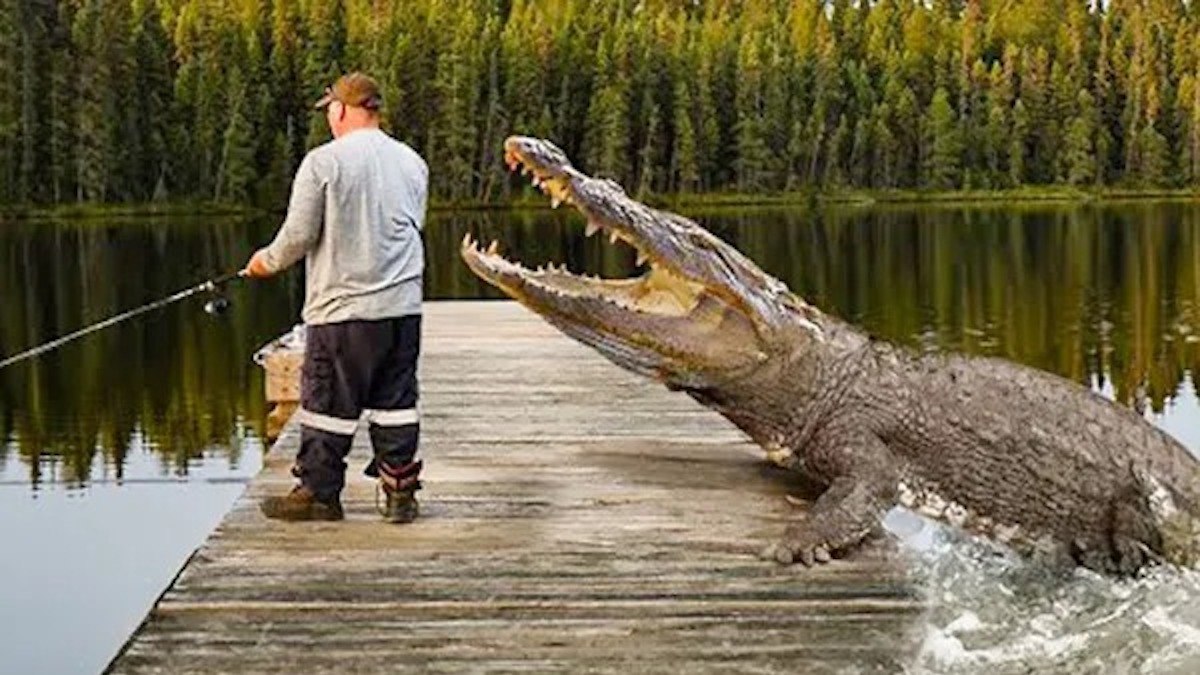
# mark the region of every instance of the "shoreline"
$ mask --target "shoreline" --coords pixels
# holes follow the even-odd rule
[[[1033,187],[1007,190],[964,190],[942,191],[902,190],[844,190],[753,193],[720,192],[679,195],[651,195],[642,199],[646,204],[659,208],[830,206],[866,207],[888,205],[964,206],[1002,203],[1010,205],[1027,204],[1103,204],[1136,201],[1200,201],[1200,189],[1125,189],[1083,190],[1064,187]],[[166,216],[258,216],[285,212],[283,205],[278,208],[198,201],[154,204],[80,204],[48,206],[22,206],[0,205],[0,221]],[[546,208],[547,204],[543,196],[522,194],[513,199],[494,202],[464,202],[430,199],[429,211],[514,211]]]

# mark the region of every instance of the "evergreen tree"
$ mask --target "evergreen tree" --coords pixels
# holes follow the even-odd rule
[[[116,102],[113,97],[112,73],[105,49],[106,39],[102,18],[103,0],[86,0],[79,8],[73,27],[73,41],[78,50],[79,96],[75,126],[78,140],[76,185],[78,190],[77,200],[102,202],[108,200],[109,176],[111,169],[110,143],[115,136]]]
[[[874,141],[871,145],[871,174],[870,183],[872,187],[881,188],[891,188],[897,185],[895,178],[895,139],[892,131],[887,122],[890,115],[886,104],[880,104],[873,116],[874,120]]]
[[[626,76],[622,65],[624,53],[623,42],[619,42],[611,59],[605,44],[600,45],[596,58],[597,68],[596,88],[587,115],[587,136],[584,144],[585,168],[595,174],[615,179],[623,183],[628,174],[629,144],[629,130]]]
[[[18,0],[0,0],[0,204],[11,203],[17,200],[17,178],[20,154],[18,150],[20,123],[19,119],[20,87],[18,76],[20,72],[18,16],[19,9]]]
[[[1114,131],[1118,126],[1120,118],[1111,61],[1120,57],[1113,53],[1111,33],[1112,20],[1100,22],[1093,90],[1097,108],[1098,120],[1098,128],[1096,137],[1097,183],[1102,184],[1108,182],[1114,157],[1114,149],[1117,145]]]
[[[788,190],[795,190],[807,183],[809,162],[808,157],[811,147],[809,140],[806,136],[807,126],[803,118],[797,117],[793,121],[788,143],[785,161],[786,170],[785,185]]]
[[[47,99],[50,131],[48,150],[50,178],[50,202],[57,204],[68,202],[75,197],[76,138],[77,70],[73,44],[62,35],[57,49],[51,49],[50,64],[51,74],[50,91]],[[73,25],[72,7],[67,4],[61,4],[55,32],[66,33],[66,28]]]
[[[827,166],[821,183],[829,186],[840,187],[847,185],[847,157],[852,143],[851,132],[847,116],[843,114],[839,118],[838,123],[829,139],[827,154]]]
[[[1000,64],[996,63],[991,67],[987,97],[987,118],[980,143],[985,181],[989,187],[1003,187],[1009,183],[1006,173],[1008,147],[1007,146],[1011,89]]]
[[[1096,121],[1096,113],[1092,96],[1085,90],[1080,90],[1078,98],[1078,107],[1079,111],[1070,123],[1065,143],[1064,159],[1065,173],[1068,182],[1073,185],[1086,185],[1094,182],[1097,174],[1097,165],[1094,144]]]
[[[45,201],[50,180],[47,164],[43,156],[50,134],[50,124],[41,105],[45,92],[43,81],[49,61],[46,47],[57,16],[53,4],[20,2],[16,7],[18,54],[16,65],[20,83],[16,86],[19,150],[16,174],[16,201],[28,203]]]
[[[546,134],[549,130],[539,130],[539,120],[545,98],[542,77],[544,65],[528,36],[536,34],[542,28],[534,23],[535,6],[518,1],[514,4],[501,38],[503,63],[506,81],[503,99],[510,128],[516,133],[528,135]],[[598,60],[596,68],[598,75],[614,67],[611,60],[606,60],[603,68]]]
[[[477,155],[476,173],[479,177],[479,186],[476,198],[482,202],[487,202],[499,192],[497,187],[506,183],[506,168],[501,160],[502,152],[501,147],[506,131],[502,112],[503,104],[500,78],[501,60],[501,49],[499,35],[499,22],[493,17],[484,30],[483,48],[486,83],[481,104],[481,133]]]
[[[1011,127],[1008,146],[1008,168],[1009,184],[1015,187],[1023,184],[1025,177],[1027,155],[1026,139],[1028,135],[1029,123],[1029,118],[1022,100],[1018,99],[1013,107]]]
[[[332,0],[328,2],[314,2],[307,5],[309,13],[305,18],[306,40],[302,83],[311,98],[333,82],[343,71],[342,55],[346,45],[346,18],[344,0]],[[308,129],[305,144],[309,149],[330,139],[328,125],[320,114],[309,114]]]
[[[764,120],[763,75],[758,42],[750,35],[742,43],[738,56],[737,97],[736,109],[737,121],[735,126],[736,142],[736,158],[735,162],[738,190],[745,192],[757,192],[768,188],[770,183],[770,152],[768,147]]]
[[[657,146],[660,123],[657,103],[652,100],[651,91],[647,88],[644,108],[647,112],[647,123],[642,146],[638,154],[638,179],[636,185],[635,194],[644,199],[655,190],[655,175],[657,163],[658,150]]]
[[[698,36],[697,58],[699,62],[695,82],[695,91],[697,154],[697,162],[700,173],[700,190],[714,190],[719,183],[719,166],[723,160],[720,144],[721,135],[715,100],[717,96],[716,84],[717,56],[712,42],[713,38],[707,32]]]
[[[196,115],[195,111],[198,95],[200,72],[200,64],[192,59],[181,64],[175,78],[170,115],[171,119],[168,144],[172,151],[167,158],[167,189],[194,196],[199,177],[199,154],[197,137],[194,131]]]
[[[926,118],[927,122],[926,127],[925,186],[936,189],[951,189],[955,186],[960,167],[961,144],[958,126],[946,91],[939,88],[935,93],[929,107]]]
[[[474,176],[474,164],[477,129],[475,123],[479,102],[479,84],[483,76],[483,62],[476,41],[478,34],[475,15],[471,12],[460,12],[452,44],[440,54],[433,87],[437,97],[439,112],[431,128],[431,137],[427,160],[441,168],[434,178],[436,193],[457,200],[463,200],[475,195]]]
[[[1169,178],[1170,160],[1170,155],[1167,141],[1153,124],[1146,124],[1142,129],[1137,139],[1138,155],[1138,169],[1137,178],[1141,184],[1149,186],[1162,186],[1167,184]]]
[[[685,78],[678,78],[675,87],[675,129],[671,171],[672,183],[672,191],[686,193],[697,192],[700,183],[699,160],[697,150],[697,141],[693,117],[695,113],[690,84]]]
[[[1026,179],[1035,183],[1048,183],[1053,181],[1057,158],[1054,152],[1053,138],[1057,128],[1051,97],[1049,54],[1045,48],[1039,47],[1033,50],[1023,51],[1020,69],[1019,97],[1024,107],[1028,125],[1026,133],[1029,137],[1026,146],[1028,152],[1023,163]]]
[[[268,164],[275,170],[279,161],[297,156],[301,148],[302,136],[293,131],[297,120],[305,118],[309,101],[313,95],[312,91],[306,89],[301,79],[297,53],[301,47],[299,4],[290,0],[270,0],[270,51],[267,61],[268,77],[264,80],[267,87],[266,95],[273,103],[267,120],[258,120],[265,128],[274,129],[272,151]],[[389,70],[382,73],[385,101],[394,101],[393,92],[385,86],[391,80]],[[289,146],[280,148],[274,142],[281,131]],[[272,180],[272,193],[279,194],[280,185]],[[290,176],[295,165],[288,164],[286,173]]]
[[[1187,102],[1180,106],[1185,106],[1186,131],[1182,143],[1182,154],[1180,164],[1184,174],[1184,180],[1189,184],[1194,185],[1200,182],[1200,80],[1188,75],[1180,89],[1181,99]]]
[[[870,159],[870,148],[872,143],[871,134],[872,128],[870,115],[861,115],[856,122],[848,161],[850,184],[858,186],[866,186],[870,185],[871,164]]]
[[[295,156],[295,134],[293,126],[293,119],[289,117],[286,121],[283,129],[278,130],[273,134],[271,157],[271,162],[266,175],[262,182],[261,203],[276,206],[282,205],[287,203],[291,183],[298,163]]]
[[[169,113],[168,107],[171,95],[170,42],[162,26],[162,20],[156,3],[149,0],[134,0],[132,37],[134,94],[129,102],[132,132],[126,140],[130,148],[129,152],[131,191],[135,199],[148,200],[165,173],[165,157],[168,152],[167,144]]]
[[[919,180],[921,143],[920,133],[922,116],[915,94],[907,85],[890,83],[885,91],[885,99],[894,113],[888,124],[896,138],[896,173],[898,186],[909,187],[917,185]]]
[[[222,153],[214,197],[218,201],[245,203],[249,201],[252,187],[255,181],[255,172],[253,150],[252,126],[247,116],[248,108],[247,86],[243,81],[240,69],[235,67],[231,73],[230,80],[229,119],[223,136]]]

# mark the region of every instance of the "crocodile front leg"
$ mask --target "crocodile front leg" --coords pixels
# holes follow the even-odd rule
[[[900,470],[899,462],[882,442],[872,434],[859,433],[816,442],[796,463],[798,469],[828,484],[828,488],[815,502],[804,520],[789,524],[782,540],[767,547],[762,556],[788,565],[797,560],[808,566],[829,561],[833,553],[847,550],[861,543],[880,522],[883,516],[896,505]]]

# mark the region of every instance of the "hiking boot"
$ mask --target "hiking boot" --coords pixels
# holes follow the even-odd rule
[[[421,487],[419,476],[423,464],[420,460],[397,466],[384,462],[378,462],[377,466],[379,478],[378,488],[385,495],[386,501],[380,511],[386,522],[393,523],[409,523],[416,519],[419,509],[415,494]]]
[[[268,518],[286,521],[338,521],[344,519],[344,514],[340,501],[336,497],[332,503],[320,502],[306,486],[295,486],[286,496],[265,498],[260,505],[261,512]]]
[[[388,491],[385,487],[386,504],[382,515],[387,522],[399,524],[413,522],[419,514],[419,504],[412,490],[394,491]]]

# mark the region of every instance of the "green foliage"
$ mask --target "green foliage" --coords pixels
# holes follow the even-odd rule
[[[955,187],[960,171],[961,141],[949,100],[949,96],[944,89],[939,88],[933,97],[926,118],[926,127],[925,186],[935,189],[950,189]]]
[[[18,25],[19,13],[18,0],[0,0],[0,203],[17,201],[18,139],[21,129],[21,121],[17,107],[21,97],[18,65],[21,61]]]
[[[1096,181],[1098,173],[1094,139],[1096,128],[1096,112],[1092,96],[1085,90],[1080,90],[1078,97],[1078,112],[1068,127],[1063,160],[1066,168],[1067,182],[1073,185],[1087,185]]]
[[[1167,141],[1152,123],[1142,127],[1137,139],[1137,181],[1146,186],[1161,186],[1166,184],[1169,179],[1170,160]]]
[[[465,200],[474,194],[474,161],[477,142],[476,113],[478,109],[483,72],[483,57],[476,43],[478,38],[477,15],[465,11],[454,17],[453,36],[449,45],[439,53],[433,83],[433,90],[442,113],[431,125],[429,146],[425,159],[441,169],[433,174],[434,190],[455,200]]]
[[[1017,99],[1012,111],[1012,121],[1008,141],[1008,153],[1009,185],[1014,187],[1024,184],[1026,173],[1026,164],[1028,156],[1027,139],[1029,132],[1029,116],[1022,100]]]
[[[242,82],[240,70],[235,67],[230,82],[229,118],[224,131],[221,158],[216,189],[214,197],[218,201],[241,203],[248,201],[255,178],[252,130],[247,114],[251,100],[248,94],[248,86]]]
[[[615,179],[626,184],[630,171],[630,158],[629,147],[630,139],[628,101],[629,81],[624,67],[627,57],[625,42],[619,35],[611,54],[603,44],[596,55],[598,64],[594,95],[588,108],[587,117],[583,168],[597,175]]]
[[[380,80],[385,96],[384,126],[430,160],[434,195],[461,202],[512,198],[500,159],[502,139],[510,133],[551,137],[587,171],[614,178],[638,193],[770,192],[822,188],[993,188],[1029,185],[1194,186],[1200,181],[1200,95],[1197,84],[1199,24],[1182,4],[1015,2],[880,0],[876,2],[624,2],[620,0],[335,0],[331,2],[167,0],[0,0],[0,203],[138,202],[154,198],[248,200],[280,207],[292,170],[305,149],[330,140],[325,121],[309,105],[339,73],[362,68]]]
[[[674,162],[670,172],[672,182],[669,189],[674,192],[695,192],[699,186],[699,158],[694,118],[696,111],[691,87],[686,80],[677,80],[675,95],[675,125],[674,146],[671,153]]]

